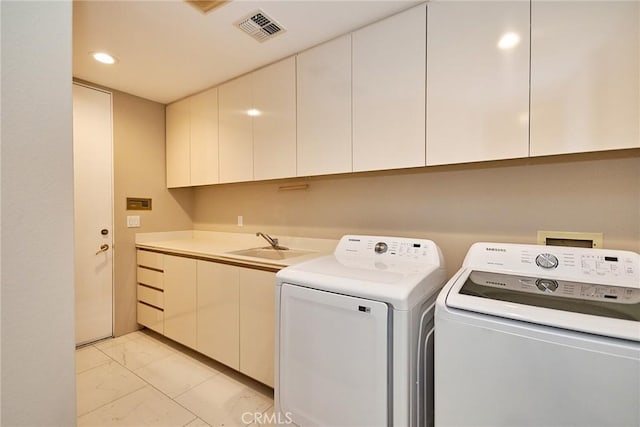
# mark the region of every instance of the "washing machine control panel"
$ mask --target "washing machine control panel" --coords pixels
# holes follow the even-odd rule
[[[473,284],[496,289],[498,293],[495,299],[503,298],[510,293],[514,294],[537,294],[541,293],[558,297],[577,299],[585,301],[600,301],[612,304],[635,305],[640,304],[640,288],[633,288],[621,286],[603,285],[525,276],[477,271],[471,271],[468,280]],[[485,297],[492,298],[492,292],[484,292]],[[523,303],[526,299],[520,298],[512,301]],[[534,305],[540,305],[542,302],[529,302]],[[483,294],[482,290],[473,294]]]
[[[488,270],[500,270],[528,275],[546,277],[553,279],[576,280],[590,283],[619,285],[640,288],[640,255],[633,252],[616,250],[529,245],[490,243],[476,243],[471,248],[465,260],[464,266]]]
[[[541,267],[546,269],[550,269],[557,268],[559,263],[558,259],[555,255],[548,253],[542,253],[536,256],[535,261],[537,265]]]

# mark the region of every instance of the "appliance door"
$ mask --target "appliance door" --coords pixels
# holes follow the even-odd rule
[[[388,408],[389,363],[388,308],[385,303],[301,287],[283,283],[281,291],[281,300],[279,342],[279,395],[281,411],[301,426],[387,426],[390,414]]]
[[[497,427],[534,426],[640,426],[640,343],[594,335],[488,316],[438,306],[436,310],[435,355],[436,364],[435,421],[438,426],[484,425]]]

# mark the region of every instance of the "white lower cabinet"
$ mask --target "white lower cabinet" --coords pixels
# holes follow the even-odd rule
[[[144,302],[138,301],[137,304],[137,322],[142,325],[161,334],[164,334],[164,314],[162,310],[143,303]]]
[[[136,312],[137,316],[137,322],[161,334],[164,334],[164,290],[163,255],[156,253],[147,251],[137,250],[137,308]]]
[[[164,335],[180,343],[192,348],[196,348],[196,259],[177,256],[164,255]]]
[[[274,386],[274,358],[275,350],[274,346],[275,322],[275,273],[245,268],[239,268],[240,286],[240,371],[245,374],[259,381],[272,387]]]
[[[239,369],[239,280],[238,267],[200,260],[197,263],[197,343],[196,350],[237,370]]]
[[[269,386],[274,387],[275,317],[274,307],[275,272],[258,270],[210,261],[138,250],[138,271],[137,318],[139,323],[171,339],[195,350]]]

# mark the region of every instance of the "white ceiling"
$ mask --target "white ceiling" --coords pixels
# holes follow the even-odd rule
[[[168,103],[213,86],[240,75],[410,7],[423,1],[385,0],[279,0],[235,0],[205,14],[181,0],[109,0],[74,0],[73,5],[73,69],[74,77],[158,102]],[[257,9],[261,9],[285,28],[286,32],[261,44],[234,26],[235,22]],[[118,59],[118,63],[109,66],[97,63],[90,55],[91,51],[107,51]]]

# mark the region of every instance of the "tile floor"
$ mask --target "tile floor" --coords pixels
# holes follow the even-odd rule
[[[259,421],[273,417],[273,390],[189,349],[171,341],[151,331],[143,330],[120,337],[99,342],[76,350],[77,409],[79,426],[185,426],[192,427],[215,426],[260,426]]]

